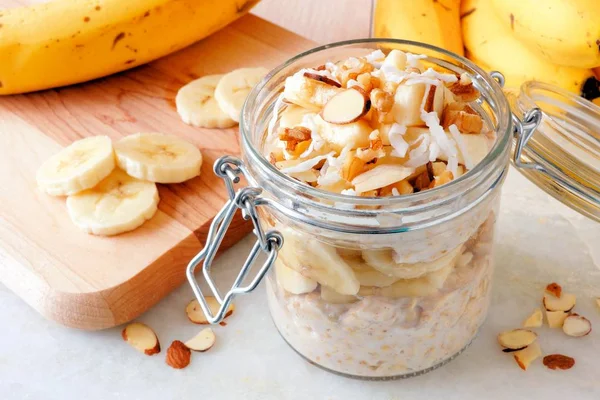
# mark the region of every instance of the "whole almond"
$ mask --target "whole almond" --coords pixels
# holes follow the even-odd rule
[[[178,369],[182,369],[186,367],[190,364],[191,356],[191,352],[189,348],[182,342],[178,340],[174,340],[170,346],[167,351],[166,359],[166,363],[173,368]]]

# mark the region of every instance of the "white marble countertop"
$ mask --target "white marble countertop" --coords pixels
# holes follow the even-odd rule
[[[572,399],[583,400],[600,398],[600,310],[594,303],[594,296],[600,296],[600,225],[579,215],[548,196],[512,170],[505,184],[497,234],[496,273],[491,311],[479,336],[463,354],[446,366],[422,376],[402,381],[372,382],[353,380],[330,374],[310,365],[294,353],[278,335],[270,319],[263,288],[238,300],[236,313],[228,319],[226,327],[215,327],[218,342],[210,352],[193,354],[191,366],[183,370],[174,370],[165,365],[165,350],[173,339],[186,340],[198,331],[199,327],[188,322],[183,308],[194,295],[186,283],[138,319],[153,327],[161,340],[163,351],[152,357],[141,355],[122,341],[120,327],[95,333],[69,329],[45,320],[10,291],[0,285],[0,399],[86,400],[125,399],[316,399],[346,400],[361,399],[462,399]],[[519,369],[510,355],[501,352],[496,342],[497,332],[515,327],[538,305],[544,285],[557,280],[568,291],[578,295],[577,311],[590,319],[595,328],[589,336],[580,339],[566,337],[562,332],[543,328],[540,332],[540,342],[544,353],[564,353],[577,359],[575,367],[567,371],[550,371],[539,360],[526,372]],[[254,238],[248,237],[222,256],[214,267],[222,279],[231,278],[252,244]]]

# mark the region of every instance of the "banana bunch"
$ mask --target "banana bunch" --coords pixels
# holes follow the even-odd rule
[[[542,2],[533,0],[462,0],[461,8],[463,40],[468,58],[486,70],[498,70],[504,74],[507,87],[517,89],[524,81],[535,80],[551,83],[578,94],[582,94],[590,100],[600,96],[597,82],[593,77],[592,69],[600,65],[600,2],[596,0],[546,0]]]
[[[68,213],[74,224],[84,231],[92,234],[108,236],[130,231],[140,226],[154,215],[158,208],[159,196],[156,183],[176,183],[185,181],[199,175],[203,156],[195,146],[179,138],[155,133],[140,133],[128,136],[113,144],[108,136],[96,136],[78,140],[50,158],[38,168],[36,179],[39,188],[52,196],[67,196],[66,202]]]
[[[417,41],[435,45],[463,56],[463,44],[460,23],[460,0],[439,0],[435,1],[427,0],[400,1],[395,0],[378,0],[374,14],[374,32],[375,37],[394,38]]]
[[[81,0],[55,0],[30,6],[0,10],[0,94],[22,93],[81,82],[107,75],[143,64],[183,48],[215,32],[248,12],[259,1],[255,0]]]

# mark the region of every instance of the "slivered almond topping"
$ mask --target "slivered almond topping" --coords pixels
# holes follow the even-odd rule
[[[448,88],[460,101],[467,102],[471,102],[476,100],[480,95],[479,91],[476,89],[472,83],[464,84],[463,85],[459,80],[448,87]]]
[[[555,297],[553,294],[545,294],[543,298],[543,303],[546,310],[551,311],[563,311],[567,312],[571,310],[575,306],[576,302],[576,297],[572,294],[566,293],[562,293],[560,298]]]
[[[185,310],[189,320],[196,324],[209,324],[209,323],[200,305],[196,299],[194,299],[188,303]],[[206,301],[212,314],[216,315],[220,307],[220,305],[216,299],[212,296],[205,296]],[[235,309],[234,305],[232,302],[226,311],[224,318],[228,317],[232,314]]]
[[[455,125],[461,133],[479,134],[483,128],[483,120],[479,115],[475,114],[468,113],[464,111],[458,111],[450,110],[446,109],[443,114],[442,119],[442,125],[446,130],[450,125]]]
[[[200,352],[204,352],[210,349],[215,344],[216,338],[215,334],[211,328],[206,328],[201,331],[195,336],[186,342],[185,341],[185,346],[191,350]]]
[[[122,338],[130,345],[137,350],[147,355],[153,355],[161,351],[160,344],[156,334],[152,329],[143,323],[135,322],[127,325],[122,332]]]
[[[498,335],[498,341],[501,346],[507,349],[514,350],[519,350],[524,348],[528,346],[534,342],[537,338],[537,334],[531,330],[523,329],[516,329],[512,330],[503,332]]]
[[[562,328],[565,334],[569,336],[576,337],[580,337],[588,335],[592,329],[591,322],[586,318],[575,313],[572,313],[564,320]]]
[[[514,358],[517,363],[522,370],[527,370],[530,364],[541,356],[542,354],[540,346],[538,342],[535,342],[523,349],[514,352]]]
[[[537,308],[536,308],[532,314],[523,322],[523,327],[527,328],[534,327],[541,327],[543,323],[543,315],[541,309]]]
[[[339,88],[342,86],[340,83],[332,79],[322,75],[309,72],[304,72],[304,77],[311,79]]]
[[[560,354],[553,354],[543,357],[543,364],[547,367],[553,370],[559,369],[566,370],[571,368],[575,365],[575,360],[571,357]]]
[[[321,113],[322,119],[330,123],[341,125],[354,122],[360,118],[368,112],[370,107],[370,101],[362,88],[356,86],[349,89],[347,89],[333,96],[325,105]]]
[[[565,320],[569,314],[568,312],[560,311],[550,311],[546,310],[546,317],[548,324],[549,328],[562,328],[563,324]]]
[[[434,102],[437,86],[433,85],[429,88],[427,95],[424,106],[424,111],[426,112],[430,112],[434,111]]]
[[[558,298],[560,298],[562,293],[562,287],[558,284],[554,282],[549,284],[548,284],[545,289],[546,293],[552,294],[553,295]]]

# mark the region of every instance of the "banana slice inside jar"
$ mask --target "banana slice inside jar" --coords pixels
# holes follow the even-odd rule
[[[443,255],[443,256],[435,260],[427,262],[411,263],[395,263],[392,249],[372,250],[366,250],[362,252],[362,257],[366,262],[370,266],[383,274],[401,279],[411,279],[418,278],[426,274],[440,270],[448,266],[454,266],[458,258],[462,253],[462,246],[460,246]]]

